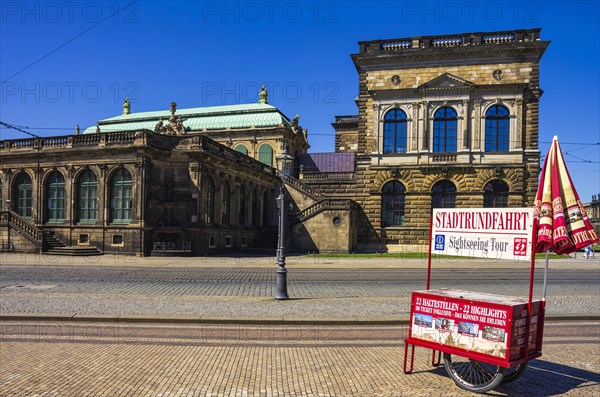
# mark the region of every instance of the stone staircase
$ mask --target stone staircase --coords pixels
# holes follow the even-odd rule
[[[42,250],[43,252],[51,255],[72,256],[87,256],[100,255],[103,253],[94,246],[67,246],[54,235],[54,232],[48,231],[43,231],[43,241]]]
[[[14,245],[13,241],[14,237],[10,237],[12,233],[16,233],[31,242],[34,252],[41,252],[54,255],[77,256],[82,256],[99,255],[103,253],[93,246],[68,246],[55,236],[54,232],[48,230],[44,230],[34,225],[14,211],[0,211],[0,227],[6,227],[7,233],[2,234],[3,238],[7,238],[7,241],[2,240],[2,247],[9,247],[3,250],[14,250]]]

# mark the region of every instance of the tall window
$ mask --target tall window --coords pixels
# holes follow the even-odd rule
[[[239,144],[233,149],[235,150],[246,155],[248,155],[248,150],[245,145],[241,144]]]
[[[31,179],[27,173],[23,173],[18,176],[15,182],[15,194],[16,212],[22,217],[26,219],[32,219],[32,183]]]
[[[215,215],[214,217],[216,206],[216,191],[214,182],[212,178],[207,176],[203,187],[204,195],[204,222],[207,224],[211,224],[215,222]]]
[[[406,153],[407,143],[407,117],[405,112],[399,109],[393,109],[386,113],[384,120],[384,144],[383,151],[385,154],[390,153]]]
[[[79,222],[95,222],[97,218],[97,196],[98,184],[96,176],[91,170],[85,170],[79,177],[77,183],[77,196],[78,216]]]
[[[432,188],[432,208],[455,208],[456,202],[456,187],[452,182],[448,181],[438,181]]]
[[[46,210],[47,210],[46,216],[48,222],[60,222],[64,220],[65,198],[65,183],[63,175],[59,172],[55,171],[50,176],[47,181],[46,190],[47,206]]]
[[[382,195],[382,208],[381,212],[382,220],[382,227],[399,226],[404,225],[405,205],[405,188],[403,184],[397,181],[392,181],[384,185]]]
[[[221,221],[223,225],[230,225],[231,203],[231,190],[228,182],[225,182],[223,186],[222,205],[222,221]]]
[[[485,152],[505,152],[509,150],[509,112],[505,106],[495,105],[487,109],[485,123]]]
[[[457,114],[455,110],[449,107],[444,107],[436,111],[434,115],[433,147],[433,152],[455,152],[457,143]]]
[[[0,210],[2,210],[3,206],[3,199],[2,192],[3,188],[2,190],[3,184],[2,186],[2,181],[0,178]]]
[[[114,223],[127,223],[131,222],[132,216],[132,177],[129,171],[121,167],[112,177],[110,187],[111,196],[110,205],[110,220]]]
[[[269,166],[273,166],[273,150],[269,144],[262,144],[259,148],[258,155],[259,153],[259,161]]]
[[[508,207],[508,186],[503,182],[498,180],[494,180],[487,183],[484,187],[484,208],[499,208]]]
[[[239,218],[238,222],[239,226],[244,226],[246,225],[247,203],[247,197],[246,190],[244,186],[241,186],[239,193]]]

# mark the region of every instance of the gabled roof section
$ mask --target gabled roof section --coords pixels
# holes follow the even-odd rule
[[[251,103],[253,104],[243,104],[182,109],[177,109],[174,115],[177,118],[181,117],[185,130],[192,131],[251,128],[287,126],[291,125],[289,118],[272,105]],[[171,115],[170,110],[132,113],[104,119],[97,122],[101,132],[128,131],[138,129],[146,129],[153,130],[160,118],[166,123]],[[96,132],[96,126],[85,129],[84,134]]]
[[[418,87],[419,90],[434,90],[457,89],[469,89],[475,86],[475,84],[452,74],[448,73],[445,73],[423,84]]]

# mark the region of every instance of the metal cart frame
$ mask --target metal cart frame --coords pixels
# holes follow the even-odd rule
[[[447,372],[459,387],[473,392],[482,393],[493,389],[501,383],[515,380],[523,373],[529,361],[541,356],[545,310],[545,296],[540,303],[537,328],[538,332],[537,350],[530,353],[530,334],[532,314],[533,286],[535,267],[535,252],[538,224],[534,217],[531,238],[532,243],[528,300],[527,307],[525,340],[523,357],[510,361],[508,354],[505,359],[425,340],[412,337],[413,319],[413,304],[411,308],[408,337],[404,341],[404,373],[409,374],[413,372],[415,346],[431,349],[431,365],[437,368],[441,363],[442,352],[444,355],[444,364]],[[426,290],[430,290],[431,272],[433,215],[430,221],[428,263],[426,285]],[[452,355],[456,358],[455,362],[452,361]],[[410,362],[408,358],[410,348]],[[408,369],[406,364],[410,364]]]

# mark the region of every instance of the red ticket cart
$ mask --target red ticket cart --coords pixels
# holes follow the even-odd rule
[[[432,350],[431,363],[435,366],[440,365],[443,352],[445,370],[458,386],[469,391],[481,393],[491,390],[503,382],[511,381],[519,377],[525,369],[528,361],[541,356],[544,316],[544,300],[532,300],[535,257],[533,250],[535,242],[533,209],[525,208],[500,208],[496,209],[434,209],[431,222],[426,290],[412,292],[409,335],[405,340],[404,361],[404,371],[407,375],[413,371],[414,347],[421,346]],[[447,288],[430,290],[431,258],[432,252],[446,255],[498,259],[510,259],[531,264],[529,297],[522,298],[465,291]],[[406,368],[410,351],[410,368]]]

